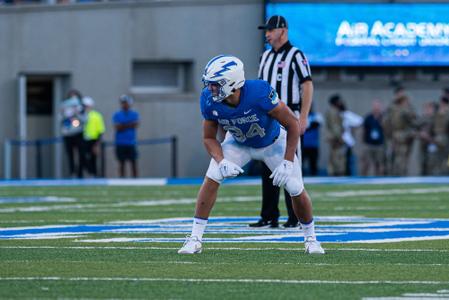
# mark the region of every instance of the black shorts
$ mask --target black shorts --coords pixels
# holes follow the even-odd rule
[[[134,161],[137,159],[137,151],[136,146],[132,145],[117,145],[116,148],[116,156],[118,160],[122,162],[127,160]]]

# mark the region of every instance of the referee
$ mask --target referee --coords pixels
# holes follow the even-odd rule
[[[278,94],[280,99],[299,117],[300,134],[303,135],[307,127],[308,115],[311,107],[313,90],[313,86],[310,67],[304,53],[290,43],[288,39],[288,28],[286,20],[283,16],[273,16],[263,25],[257,28],[265,31],[265,37],[267,42],[271,45],[272,49],[266,50],[261,56],[258,75],[259,79],[267,80]],[[273,185],[269,178],[271,171],[263,163],[262,172],[262,205],[261,218],[258,222],[248,225],[251,227],[278,227],[279,210],[278,206],[279,202],[279,187]],[[292,208],[292,203],[290,195],[284,190],[286,206],[288,213],[288,221],[282,226],[287,227],[298,227],[298,220]],[[301,148],[299,144],[297,149],[299,162],[301,162]]]

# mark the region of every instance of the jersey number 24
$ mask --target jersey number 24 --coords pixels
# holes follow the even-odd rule
[[[247,138],[251,138],[257,135],[261,137],[261,138],[265,136],[265,129],[261,127],[258,123],[252,123],[246,134],[239,128],[235,126],[229,125],[222,126],[225,131],[229,131],[237,141],[241,143],[245,142]]]

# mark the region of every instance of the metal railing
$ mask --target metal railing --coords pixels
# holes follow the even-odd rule
[[[34,148],[35,178],[43,178],[43,163],[44,159],[43,150],[43,146],[52,145],[56,145],[63,142],[62,137],[55,137],[55,138],[28,140],[19,140],[7,139],[4,143],[4,155],[3,159],[4,163],[4,179],[12,179],[13,163],[13,155],[20,152],[21,147],[25,147],[25,149]],[[170,153],[171,177],[178,177],[178,141],[177,136],[168,136],[170,137],[138,140],[137,143],[137,147],[153,145],[170,144]],[[105,178],[106,174],[106,148],[115,146],[114,141],[102,141],[101,146],[101,152],[99,157],[100,161],[100,175]],[[27,167],[28,155],[18,155],[18,171],[20,179],[27,179]],[[55,164],[54,178],[59,178],[58,174],[62,174],[62,155],[57,154],[53,158],[59,163]],[[20,149],[14,152],[14,148]]]
[[[177,140],[177,136],[170,136],[170,137],[150,139],[138,140],[137,142],[137,146],[156,145],[170,143],[171,147],[171,177],[178,177],[177,161],[178,151]],[[115,146],[115,143],[110,141],[103,141],[101,144],[100,170],[102,176],[105,177],[106,171],[106,152],[107,154],[106,148]]]

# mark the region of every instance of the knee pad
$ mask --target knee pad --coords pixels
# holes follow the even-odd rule
[[[284,188],[285,188],[290,195],[291,196],[297,196],[303,192],[304,188],[304,186],[303,181],[298,178],[290,178],[287,182]]]
[[[206,176],[212,180],[220,184],[221,184],[224,178],[223,178],[218,166],[217,162],[213,159],[211,159],[208,169],[206,173]]]

